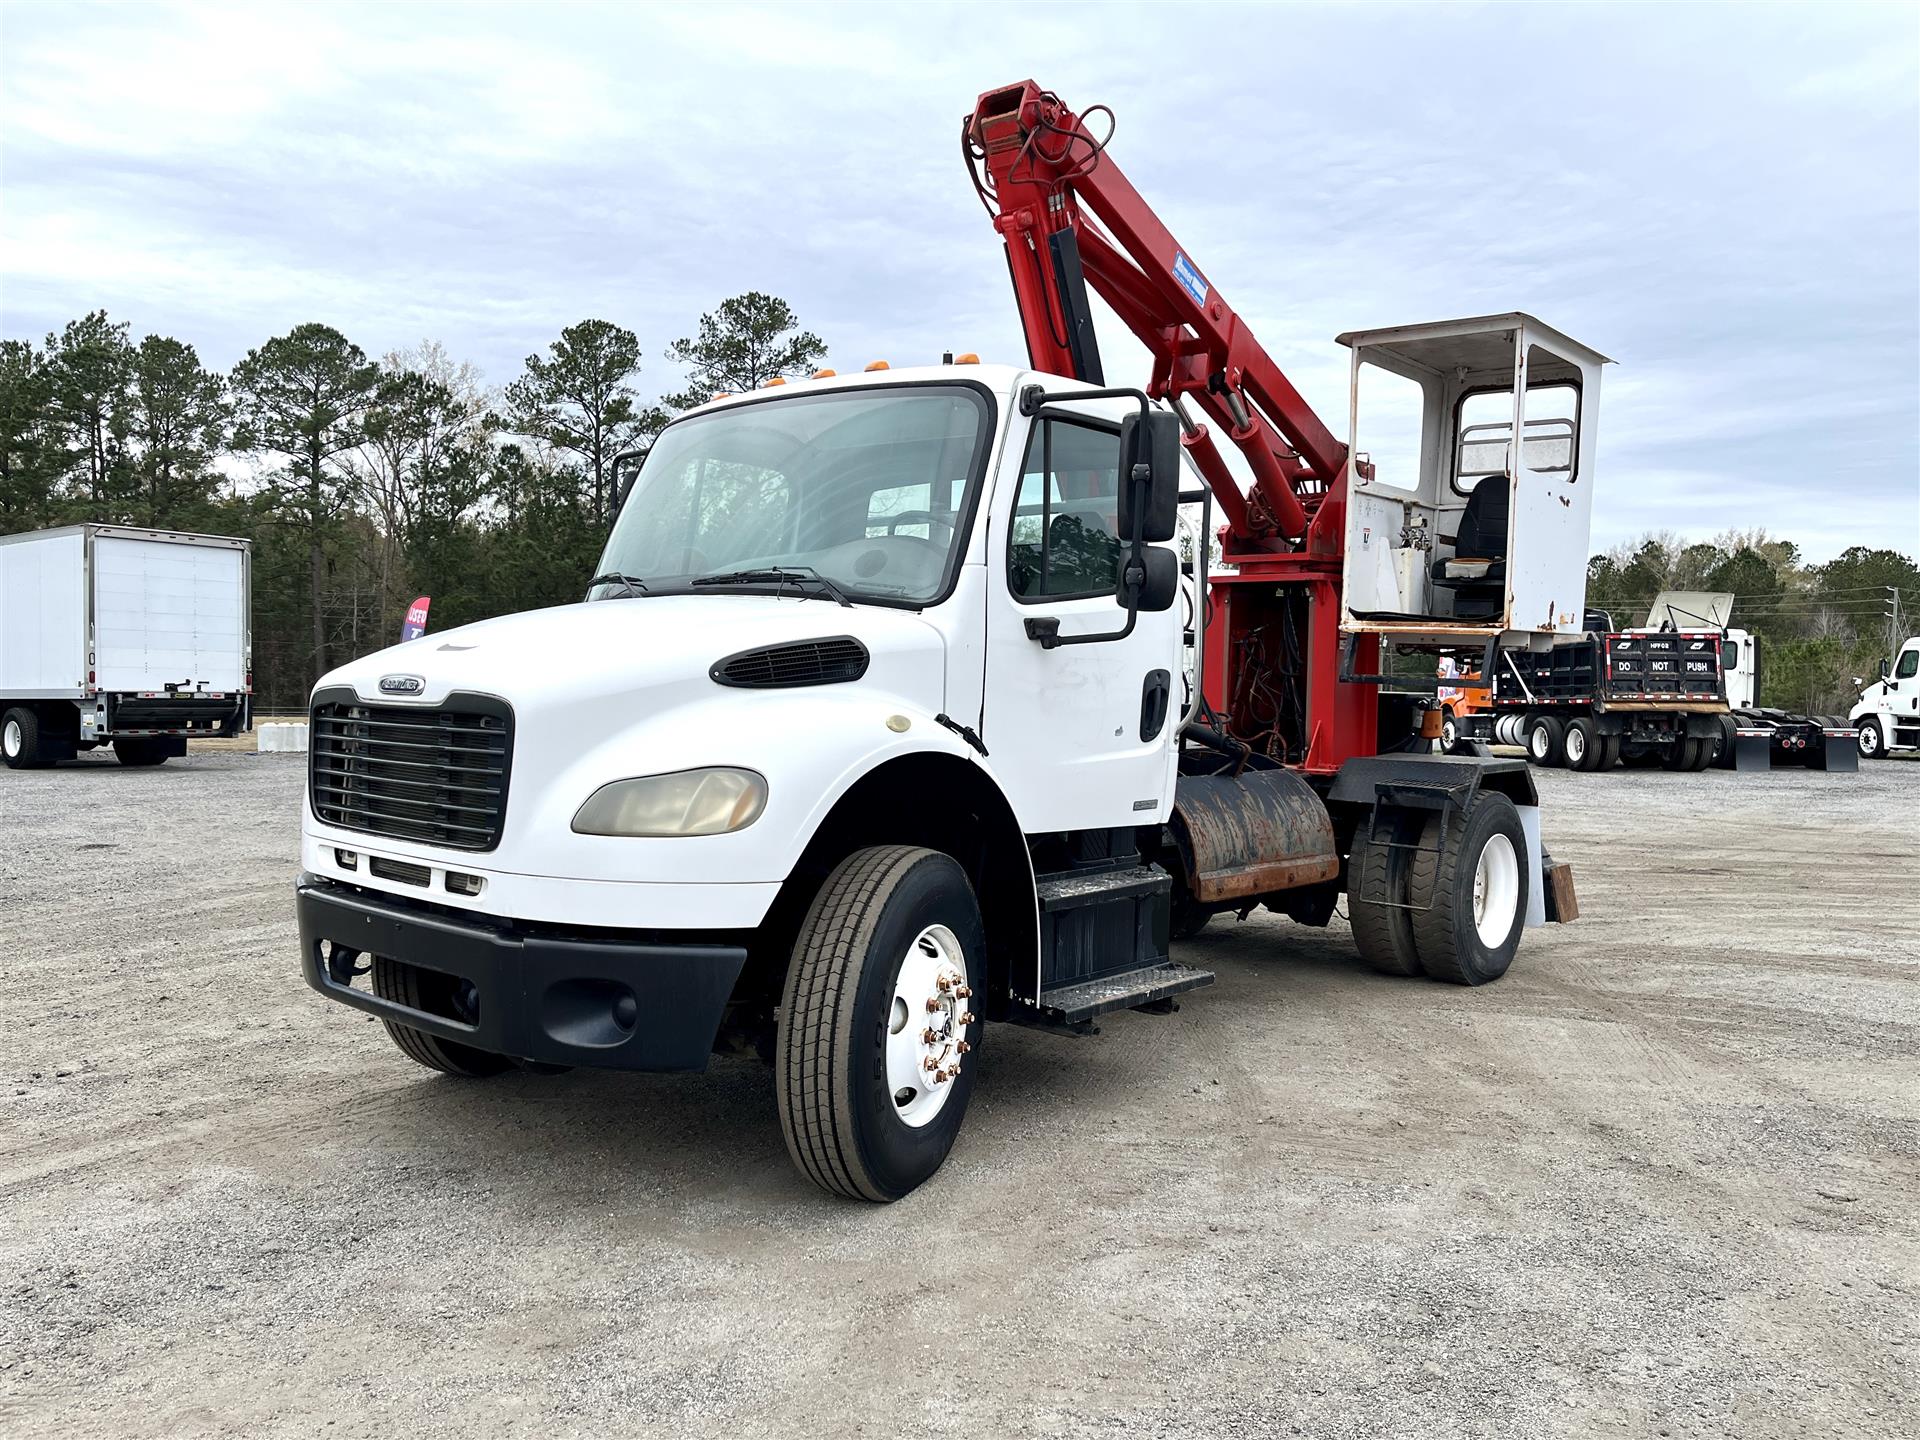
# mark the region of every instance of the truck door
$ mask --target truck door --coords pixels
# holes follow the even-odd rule
[[[1165,819],[1172,792],[1174,748],[1170,740],[1186,701],[1181,678],[1180,610],[1141,614],[1127,638],[1046,648],[1026,633],[1028,619],[1054,618],[1062,637],[1119,631],[1127,614],[1114,598],[1122,545],[1116,529],[1120,455],[1118,421],[1049,410],[1034,418],[1017,474],[997,485],[988,529],[987,658],[982,737],[1026,833],[1142,825]]]

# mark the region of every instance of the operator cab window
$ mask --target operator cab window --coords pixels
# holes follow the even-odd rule
[[[1117,431],[1046,416],[1036,425],[1024,460],[1022,481],[1010,528],[1008,570],[1010,589],[1022,600],[1087,597],[1114,594],[1121,547],[1118,532],[1119,437]]]
[[[1475,391],[1462,397],[1459,406],[1453,488],[1457,494],[1469,495],[1484,478],[1509,475],[1511,465],[1514,395],[1511,389]],[[1526,400],[1525,436],[1521,461],[1524,470],[1574,477],[1578,404],[1578,390],[1570,384],[1549,384],[1529,387]]]
[[[1920,649],[1909,648],[1900,655],[1894,674],[1896,679],[1904,680],[1913,677],[1920,668]]]

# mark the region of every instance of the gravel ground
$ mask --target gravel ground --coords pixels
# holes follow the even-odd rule
[[[320,1000],[297,977],[292,902],[300,759],[225,752],[138,772],[93,759],[0,781],[0,1434],[33,1435],[915,1435],[1887,1435],[1920,1433],[1920,1074],[1920,764],[1878,763],[1858,773],[1542,775],[1550,843],[1576,866],[1585,918],[1531,934],[1511,976],[1482,991],[1380,978],[1356,965],[1343,921],[1321,932],[1268,916],[1216,924],[1182,952],[1220,977],[1170,1018],[1124,1015],[1087,1041],[995,1028],[966,1132],[937,1180],[889,1209],[829,1200],[789,1170],[766,1071],[733,1061],[695,1078],[586,1073],[465,1084],[414,1069],[367,1019]]]

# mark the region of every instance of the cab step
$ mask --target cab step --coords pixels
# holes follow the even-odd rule
[[[1089,1026],[1098,1017],[1118,1010],[1157,1007],[1181,993],[1214,983],[1215,973],[1170,961],[1107,976],[1079,981],[1041,991],[1037,1022],[1046,1026],[1074,1029]]]
[[[1129,867],[1097,871],[1057,873],[1040,877],[1036,888],[1041,911],[1049,914],[1139,897],[1165,893],[1170,890],[1171,880],[1167,872],[1156,867],[1135,865]]]

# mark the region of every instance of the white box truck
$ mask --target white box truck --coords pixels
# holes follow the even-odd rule
[[[184,753],[188,736],[237,734],[251,725],[250,541],[95,523],[0,537],[0,756],[11,769],[36,768],[109,743],[123,765],[156,765]]]

